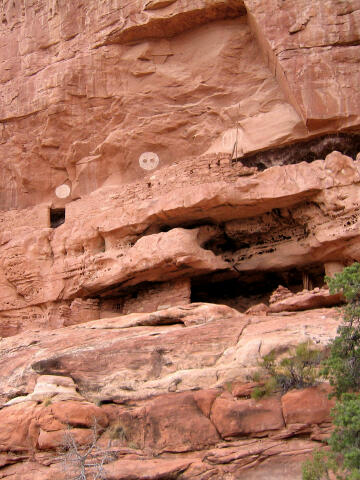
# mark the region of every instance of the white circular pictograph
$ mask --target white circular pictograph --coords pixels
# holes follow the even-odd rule
[[[66,184],[62,184],[56,188],[55,193],[57,197],[62,199],[67,198],[70,194],[71,191],[69,186]]]
[[[139,160],[139,164],[141,168],[147,170],[151,170],[155,169],[158,165],[160,160],[157,154],[153,152],[145,152],[140,155]]]

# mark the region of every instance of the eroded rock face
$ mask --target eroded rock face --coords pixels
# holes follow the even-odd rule
[[[63,375],[72,377],[79,388],[79,394],[95,400],[121,402],[148,398],[159,394],[192,390],[198,388],[214,388],[237,378],[245,380],[246,376],[257,370],[259,359],[273,350],[283,351],[302,342],[309,341],[319,345],[326,345],[336,332],[340,314],[336,311],[324,309],[295,313],[284,316],[256,316],[244,315],[226,306],[203,304],[191,304],[183,307],[176,307],[150,314],[131,314],[126,316],[104,319],[55,330],[50,334],[46,331],[19,335],[2,340],[0,366],[3,373],[1,388],[4,403],[11,397],[32,393],[34,379],[39,375]],[[7,359],[9,354],[12,358],[11,365]],[[19,377],[18,368],[23,373]]]
[[[233,150],[233,124],[243,116],[237,112],[241,103],[246,103],[247,117],[252,123],[253,112],[275,118],[280,110],[291,121],[290,136],[307,136],[306,131],[262,60],[260,51],[251,34],[243,2],[222,0],[187,2],[178,0],[171,5],[149,10],[145,2],[106,2],[100,5],[95,2],[73,2],[71,6],[54,5],[47,0],[43,0],[35,5],[22,9],[19,3],[3,5],[2,37],[4,46],[2,51],[3,79],[1,119],[2,123],[3,151],[10,160],[3,167],[1,208],[25,206],[45,201],[63,204],[54,191],[63,184],[70,186],[72,199],[90,192],[105,183],[119,185],[143,176],[138,160],[141,154],[154,151],[159,157],[162,165],[172,164],[175,151],[178,158],[194,157],[207,151],[214,137],[218,138],[222,149]],[[269,137],[280,137],[275,128]],[[249,97],[250,83],[255,87]],[[249,138],[249,150],[254,149]],[[274,105],[274,98],[278,99],[279,105]]]
[[[139,167],[138,158],[145,152],[155,152],[163,166],[173,164],[175,151],[178,159],[194,158],[207,152],[232,152],[236,143],[237,156],[320,134],[358,126],[359,92],[357,83],[359,24],[356,0],[341,5],[333,0],[312,2],[288,2],[253,0],[204,0],[164,2],[106,1],[102,3],[73,1],[70,5],[56,4],[49,0],[40,0],[26,6],[16,2],[5,1],[1,8],[1,28],[2,48],[0,53],[2,94],[1,111],[1,209],[24,207],[44,201],[60,206],[107,183],[118,185],[143,177],[144,171]]]
[[[335,335],[339,322],[339,312],[327,309],[290,313],[285,316],[244,315],[226,306],[207,304],[191,304],[150,313],[142,313],[97,320],[54,330],[23,333],[1,340],[0,362],[2,401],[0,439],[3,478],[26,478],[30,471],[34,478],[63,480],[58,451],[70,424],[73,437],[79,445],[89,445],[93,439],[92,420],[97,418],[99,445],[107,449],[111,439],[111,450],[119,457],[105,467],[111,478],[149,478],[149,468],[153,478],[176,478],[191,479],[197,477],[236,478],[240,475],[250,479],[265,474],[286,480],[290,468],[296,478],[300,478],[301,461],[326,438],[331,430],[328,413],[331,407],[328,397],[329,389],[323,386],[264,399],[258,402],[248,398],[252,389],[240,388],[258,368],[259,358],[274,350],[281,352],[301,342],[310,341],[321,347]],[[23,471],[30,457],[33,462],[27,471]]]
[[[70,426],[73,437],[83,447],[95,440],[115,454],[105,467],[107,479],[277,479],[300,478],[301,461],[331,433],[329,387],[323,384],[301,391],[292,391],[256,402],[249,397],[258,383],[251,379],[261,357],[272,351],[279,353],[308,340],[323,348],[336,333],[340,313],[328,307],[341,303],[341,297],[329,295],[322,279],[360,258],[359,239],[360,172],[359,1],[204,0],[52,1],[23,2],[4,0],[0,6],[0,337],[0,467],[0,477],[18,480],[65,480],[56,450],[61,447]]]
[[[296,459],[303,458],[328,437],[330,431],[329,414],[334,402],[328,399],[329,386],[325,384],[299,391],[291,391],[282,396],[278,394],[257,401],[248,398],[252,390],[246,382],[251,371],[258,368],[258,359],[273,349],[281,351],[304,340],[311,340],[321,347],[335,334],[339,319],[338,312],[324,309],[277,318],[243,315],[228,307],[202,304],[193,304],[149,314],[133,314],[122,317],[104,319],[56,330],[50,335],[46,331],[36,334],[21,334],[1,341],[1,390],[14,398],[0,409],[0,444],[3,478],[21,478],[23,465],[31,459],[34,478],[63,480],[60,452],[69,433],[80,447],[90,445],[94,438],[94,424],[99,447],[114,454],[106,463],[106,472],[114,479],[142,479],[153,478],[217,478],[259,475],[265,470],[286,480],[286,473]],[[285,452],[288,459],[285,466],[279,463]],[[301,474],[299,464],[293,475]]]
[[[0,34],[5,39],[0,59],[3,63],[2,144],[2,209],[12,209],[1,214],[0,279],[0,335],[9,336],[29,328],[54,328],[133,311],[150,311],[191,301],[193,284],[204,278],[238,279],[238,290],[244,289],[260,271],[266,273],[258,280],[269,287],[259,300],[264,304],[285,275],[296,292],[300,289],[297,277],[335,262],[345,264],[358,259],[358,161],[354,161],[359,145],[357,106],[358,85],[352,81],[358,42],[358,18],[355,0],[346,7],[328,2],[302,3],[220,0],[134,2],[76,3],[65,7],[42,0],[26,8],[5,1]],[[245,312],[253,304],[237,297],[229,301],[223,293],[221,298],[198,298],[236,306]],[[315,66],[320,52],[328,68],[321,68],[320,78]],[[295,75],[300,64],[306,78],[301,82]],[[324,17],[333,27],[325,33]]]
[[[230,281],[235,285],[233,297],[245,296],[252,283],[262,284],[263,302],[268,300],[271,291],[284,282],[295,291],[322,286],[326,265],[343,264],[359,259],[358,232],[359,175],[356,161],[334,151],[323,161],[273,167],[249,177],[210,178],[216,171],[221,172],[222,163],[210,169],[206,177],[196,176],[192,185],[191,174],[182,187],[163,192],[161,185],[167,185],[167,168],[159,170],[153,193],[144,181],[136,184],[148,193],[140,203],[134,201],[125,193],[123,197],[113,188],[102,189],[67,206],[65,223],[56,228],[49,228],[46,206],[25,210],[22,217],[15,211],[6,213],[3,219],[2,244],[0,248],[0,279],[2,286],[0,301],[1,332],[4,337],[25,329],[42,327],[53,328],[135,311],[149,311],[187,303],[192,299],[236,305],[228,302],[226,288],[221,282]],[[303,301],[303,308],[329,306],[340,300],[316,294]],[[196,285],[214,283],[219,285],[215,292],[196,299]],[[244,311],[251,305],[244,305]]]
[[[360,94],[356,81],[358,70],[358,57],[360,25],[359,6],[358,1],[339,2],[316,0],[310,3],[305,0],[294,2],[283,2],[279,0],[264,2],[260,0],[245,0],[255,30],[268,62],[291,102],[310,128],[346,125],[350,126],[358,124]],[[272,17],[276,11],[276,20]]]
[[[316,288],[313,290],[306,290],[293,295],[292,293],[284,298],[276,301],[270,302],[269,312],[296,311],[306,310],[315,308],[338,305],[343,301],[342,294],[337,294],[331,295],[327,289],[323,288],[323,289]]]

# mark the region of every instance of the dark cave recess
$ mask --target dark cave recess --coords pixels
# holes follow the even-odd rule
[[[262,171],[276,165],[280,166],[285,165],[295,164],[303,162],[312,163],[314,160],[323,159],[329,154],[334,151],[338,151],[347,156],[356,159],[357,153],[360,152],[360,134],[351,134],[342,133],[338,134],[329,134],[306,141],[297,142],[287,146],[268,150],[237,159],[246,167],[255,167]]]
[[[204,302],[227,305],[244,312],[249,307],[258,303],[268,303],[270,297],[273,291],[280,285],[284,286],[294,293],[301,292],[304,288],[304,278],[309,282],[307,286],[314,288],[324,286],[324,279],[325,273],[323,264],[316,264],[303,267],[280,271],[257,272],[236,274],[236,272],[232,273],[212,274],[193,278],[191,284],[191,302]]]

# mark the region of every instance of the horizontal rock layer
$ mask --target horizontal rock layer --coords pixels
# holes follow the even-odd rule
[[[259,358],[276,348],[283,349],[307,340],[324,345],[335,335],[340,315],[335,311],[324,309],[295,313],[285,316],[248,316],[226,306],[206,304],[191,304],[183,307],[175,307],[155,313],[132,314],[124,316],[98,320],[55,330],[50,334],[46,331],[24,333],[2,340],[0,366],[2,373],[2,396],[4,401],[16,395],[31,393],[32,381],[37,374],[71,376],[80,388],[80,392],[89,398],[122,402],[134,399],[139,399],[166,392],[186,391],[196,388],[212,388],[238,377],[245,379],[246,375],[256,370]]]
[[[21,478],[63,479],[58,451],[69,433],[80,447],[92,443],[94,418],[97,426],[98,447],[114,454],[104,468],[111,479],[177,478],[182,479],[228,477],[234,479],[240,474],[246,478],[266,474],[273,478],[287,479],[288,468],[294,468],[295,475],[299,470],[299,462],[318,445],[317,441],[327,438],[331,429],[329,413],[334,402],[328,399],[329,387],[325,384],[299,391],[295,390],[256,401],[249,398],[248,375],[257,368],[259,358],[270,351],[281,351],[300,342],[309,340],[321,347],[334,335],[339,321],[339,313],[326,309],[280,317],[262,317],[243,315],[228,307],[203,304],[193,304],[150,314],[134,314],[56,330],[50,335],[46,332],[22,334],[1,341],[1,391],[11,398],[0,410],[1,429],[0,438],[1,478]],[[285,454],[287,459],[286,466],[280,461]]]
[[[330,295],[324,284],[324,273],[331,276],[360,257],[359,242],[360,169],[359,1],[309,0],[176,0],[32,1],[4,0],[0,6],[0,323],[0,478],[16,480],[65,480],[58,450],[71,438],[86,449],[91,444],[109,452],[104,467],[107,479],[247,480],[300,478],[301,461],[324,442],[331,432],[329,386],[323,383],[254,401],[250,394],[266,380],[254,381],[260,358],[271,352],[280,355],[305,340],[322,350],[335,335],[341,315],[329,307],[342,303],[341,295]]]
[[[239,282],[239,289],[250,283],[261,273],[268,276],[261,281],[275,289],[281,281],[276,272],[291,272],[297,270],[307,275],[316,267],[322,276],[326,266],[337,262],[342,265],[360,258],[358,246],[359,175],[358,162],[334,151],[323,161],[273,167],[246,177],[238,176],[225,181],[209,173],[206,180],[197,175],[193,184],[190,174],[185,186],[162,192],[161,185],[167,185],[168,168],[164,168],[150,181],[137,184],[145,193],[142,201],[136,202],[126,193],[110,187],[101,189],[67,206],[64,223],[56,228],[49,228],[49,208],[45,205],[23,211],[21,216],[16,210],[3,215],[0,252],[0,314],[3,336],[8,336],[28,327],[47,326],[51,328],[113,315],[112,310],[125,313],[176,305],[176,294],[186,303],[190,301],[192,284],[182,292],[179,281],[207,281],[204,276],[214,274]],[[207,295],[206,301],[214,302],[216,293]],[[313,306],[327,306],[326,300],[322,300]],[[173,301],[165,292],[173,288]],[[221,164],[207,171],[212,172],[222,168]]]

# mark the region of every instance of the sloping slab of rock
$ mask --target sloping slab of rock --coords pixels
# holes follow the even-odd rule
[[[178,478],[179,474],[189,466],[190,462],[185,460],[165,460],[151,459],[142,461],[132,460],[120,460],[105,467],[106,475],[108,480],[170,480]]]
[[[16,397],[7,402],[4,406],[8,406],[23,402],[32,401],[54,401],[76,400],[80,401],[85,399],[76,391],[76,385],[72,378],[62,376],[44,375],[38,377],[34,390],[34,392],[28,395]]]
[[[156,1],[153,0],[145,2],[145,7],[142,12],[136,2],[130,2],[125,6],[127,18],[121,28],[118,27],[109,31],[104,41],[96,45],[105,45],[113,43],[127,43],[134,42],[148,38],[160,38],[172,36],[199,25],[220,19],[247,14],[243,1],[225,0],[193,0],[189,3],[185,1],[168,0]]]
[[[336,335],[340,314],[335,310],[314,310],[303,313],[293,313],[286,316],[272,317],[243,315],[227,306],[192,304],[185,307],[175,307],[160,313],[173,318],[174,325],[139,326],[155,314],[139,314],[138,323],[134,314],[122,318],[104,319],[47,332],[33,332],[3,339],[1,343],[0,367],[3,373],[0,383],[3,401],[19,396],[23,396],[33,392],[35,382],[39,375],[58,375],[70,377],[75,381],[81,395],[93,400],[111,400],[119,403],[133,399],[139,399],[170,392],[178,392],[199,388],[213,388],[235,379],[244,380],[251,370],[257,369],[259,358],[274,349],[283,350],[304,341],[311,341],[323,346]],[[133,327],[123,327],[130,317]],[[189,321],[190,327],[183,326]]]
[[[116,399],[120,401],[127,398],[137,398],[172,391],[188,390],[195,387],[206,387],[208,383],[213,384],[217,382],[216,363],[229,348],[236,345],[248,320],[245,316],[227,306],[191,304],[185,307],[176,307],[158,313],[165,316],[165,325],[154,326],[153,314],[139,314],[137,321],[134,314],[120,318],[104,319],[48,332],[22,334],[2,340],[1,349],[0,366],[3,370],[2,389],[11,398],[32,392],[34,382],[38,375],[60,375],[73,378],[79,388],[82,395],[86,393],[104,399]],[[141,323],[147,324],[146,318],[153,326],[140,326]],[[131,327],[123,327],[130,320]],[[190,326],[184,327],[188,319]]]
[[[319,308],[336,306],[343,302],[342,294],[337,294],[331,295],[328,289],[322,288],[324,289],[305,290],[295,295],[290,296],[274,303],[270,304],[269,313],[277,313],[285,311],[299,311]]]
[[[234,310],[223,305],[199,303],[191,303],[193,304],[169,308],[151,313],[134,313],[108,319],[104,319],[100,322],[90,322],[78,326],[86,329],[90,328],[97,329],[112,329],[127,328],[141,326],[151,326],[172,325],[181,324],[185,326],[199,325],[208,322],[221,316],[224,319],[229,319],[234,317]]]

